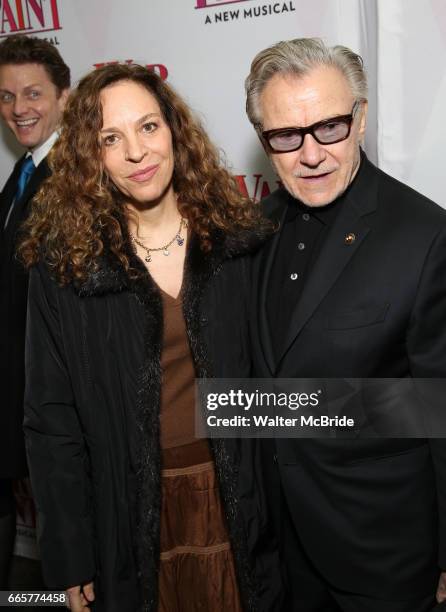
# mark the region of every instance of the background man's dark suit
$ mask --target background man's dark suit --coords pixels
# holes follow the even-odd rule
[[[27,298],[27,277],[15,255],[18,231],[30,209],[30,202],[48,173],[46,158],[57,137],[57,130],[69,91],[70,83],[70,70],[63,60],[55,46],[45,39],[17,34],[3,39],[0,43],[0,117],[19,145],[29,153],[16,164],[0,196],[0,320],[3,327],[0,334],[0,381],[2,397],[0,415],[0,589],[8,589],[16,529],[16,502],[13,491],[14,480],[22,477],[27,473],[22,426],[23,415],[24,373],[24,340]]]
[[[289,324],[289,332],[279,359],[275,359],[266,310],[270,276],[274,271],[274,258],[280,232],[256,258],[252,317],[256,377],[446,377],[446,211],[374,167],[364,156],[358,173],[347,192],[307,280]],[[408,439],[304,440],[286,439],[274,441],[266,462],[268,486],[279,487],[279,475],[291,522],[301,543],[293,542],[291,531],[282,535],[282,542],[290,542],[284,562],[293,569],[305,554],[324,580],[342,590],[390,600],[424,596],[435,593],[439,567],[446,568],[446,443],[442,440]],[[267,214],[276,219],[282,219],[288,202],[294,199],[281,188],[264,201]],[[278,492],[271,491],[272,509],[277,511]],[[355,240],[345,242],[347,234],[354,234]],[[283,516],[277,516],[279,528],[283,527]]]
[[[30,202],[43,181],[50,173],[45,159],[38,165],[30,179],[20,200],[14,203],[6,228],[5,221],[16,191],[18,177],[24,156],[16,164],[12,173],[8,179],[0,196],[0,319],[6,327],[7,333],[2,334],[0,349],[0,378],[5,384],[1,391],[2,395],[0,415],[0,478],[16,479],[24,477],[27,473],[23,433],[24,343],[28,281],[28,276],[15,255],[17,233],[30,209]]]

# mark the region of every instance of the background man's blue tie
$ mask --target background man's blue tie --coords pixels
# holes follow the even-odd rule
[[[4,223],[4,229],[6,229],[12,213],[15,203],[17,203],[23,195],[27,184],[31,176],[35,169],[35,166],[33,161],[32,156],[27,156],[22,163],[17,183],[17,189],[13,200],[11,204]]]
[[[20,174],[18,180],[17,186],[17,190],[15,196],[15,201],[19,201],[23,194],[26,186],[31,176],[35,169],[35,166],[31,155],[25,158],[22,164]]]

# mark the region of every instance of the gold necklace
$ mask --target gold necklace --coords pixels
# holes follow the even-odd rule
[[[152,261],[151,252],[162,251],[165,256],[169,256],[170,254],[169,248],[175,241],[181,247],[184,243],[184,239],[181,235],[182,228],[187,229],[187,222],[181,217],[179,228],[173,238],[167,243],[161,247],[153,248],[148,247],[131,233],[130,232],[130,236],[134,243],[136,244],[146,251],[147,255],[146,254],[145,260],[148,264]]]

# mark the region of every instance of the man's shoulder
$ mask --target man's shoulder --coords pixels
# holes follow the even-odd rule
[[[368,162],[376,173],[378,180],[378,196],[379,204],[387,208],[395,214],[400,215],[414,223],[446,225],[446,211],[444,208],[410,186],[395,178]]]

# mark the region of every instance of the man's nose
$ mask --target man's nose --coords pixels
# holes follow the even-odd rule
[[[14,98],[13,107],[13,113],[16,115],[22,115],[27,111],[28,107],[28,105],[26,99],[21,96],[17,96]]]
[[[316,167],[326,159],[326,151],[323,146],[318,143],[314,137],[310,134],[305,134],[304,141],[300,150],[300,162],[305,165],[311,167]]]

